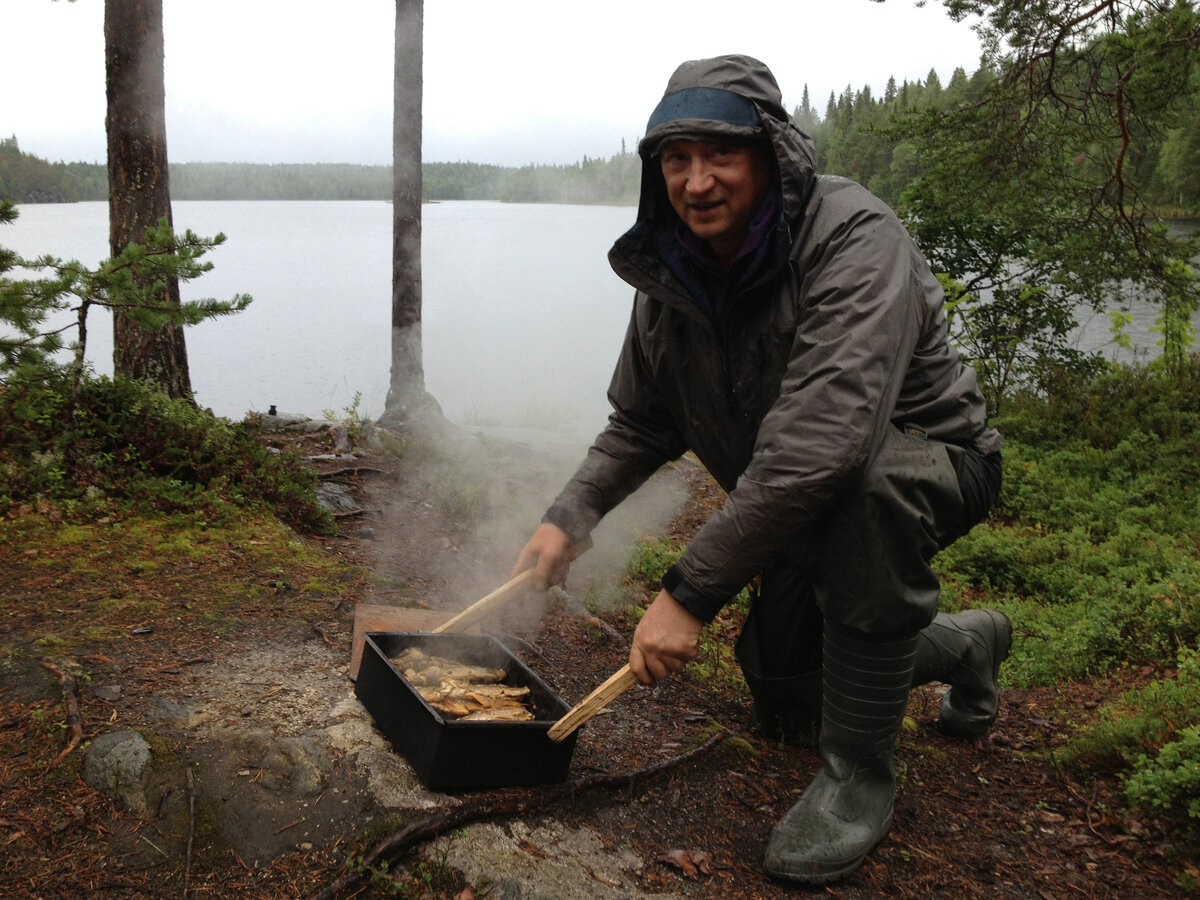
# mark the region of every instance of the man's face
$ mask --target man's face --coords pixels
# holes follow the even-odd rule
[[[714,142],[676,139],[665,142],[660,152],[661,165],[670,202],[684,224],[700,238],[708,242],[718,260],[727,265],[731,263],[742,246],[749,231],[749,225],[771,181],[771,169],[765,148],[758,146],[738,146]]]

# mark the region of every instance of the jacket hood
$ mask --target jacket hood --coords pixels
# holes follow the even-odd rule
[[[768,142],[775,159],[785,221],[794,223],[812,187],[815,157],[812,142],[792,121],[785,108],[777,81],[767,66],[756,59],[740,54],[683,62],[669,79],[664,95],[648,120],[646,132],[637,149],[643,161],[638,221],[647,233],[676,218],[667,197],[657,151],[664,141],[676,136],[739,143]]]

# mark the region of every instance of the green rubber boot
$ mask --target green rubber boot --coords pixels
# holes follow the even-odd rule
[[[943,697],[937,728],[946,735],[972,740],[983,736],[996,719],[999,708],[998,672],[1012,645],[1011,623],[1001,612],[989,609],[974,609],[951,615],[939,613],[930,625],[920,632],[913,678],[914,685],[937,681],[949,684],[950,688]]]
[[[918,636],[871,636],[827,623],[824,629],[824,687],[819,747],[823,766],[807,790],[777,824],[768,841],[763,866],[771,877],[802,884],[820,885],[839,880],[855,871],[892,825],[895,784],[893,749],[907,706]]]

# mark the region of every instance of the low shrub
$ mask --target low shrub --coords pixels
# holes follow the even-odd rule
[[[661,587],[661,580],[668,570],[683,554],[685,547],[679,542],[664,538],[655,539],[643,537],[636,545],[627,570],[627,575],[632,581],[639,582],[656,593]]]
[[[1125,664],[1157,666],[1200,639],[1200,516],[1200,357],[1181,370],[1117,367],[1094,380],[1060,378],[1052,395],[1015,397],[996,424],[1004,435],[1004,483],[999,501],[987,520],[938,556],[934,563],[943,581],[943,608],[991,605],[1007,612],[1014,621],[1016,644],[1003,674],[1008,684],[1047,684],[1095,675]]]
[[[1133,769],[1125,781],[1125,791],[1128,799],[1151,815],[1160,814],[1172,820],[1176,826],[1194,832],[1200,830],[1200,725],[1193,725],[1178,731],[1177,738],[1161,748],[1156,755],[1141,754],[1134,762]]]
[[[1180,651],[1176,676],[1159,679],[1108,704],[1093,724],[1077,735],[1055,756],[1062,766],[1081,772],[1115,772],[1121,775],[1127,799],[1167,829],[1190,834],[1200,833],[1200,653],[1186,647]]]
[[[316,501],[317,476],[294,452],[275,452],[257,440],[258,425],[256,421],[231,422],[200,409],[188,400],[174,400],[137,381],[86,376],[76,392],[64,371],[22,372],[0,386],[0,513],[15,505],[48,502],[68,511],[97,510],[112,513],[123,509],[156,510],[214,523],[223,521],[238,508],[271,508],[283,522],[303,530],[323,532],[331,529],[331,519]]]

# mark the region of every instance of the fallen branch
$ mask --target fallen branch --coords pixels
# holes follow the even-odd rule
[[[382,512],[381,508],[356,508],[351,510],[341,511],[333,511],[329,514],[336,519],[347,518]]]
[[[83,723],[78,704],[77,689],[75,678],[56,665],[45,660],[40,660],[41,665],[49,671],[57,676],[63,694],[67,709],[67,722],[69,734],[68,744],[55,758],[48,768],[53,768],[59,764],[81,743],[83,735]]]
[[[302,817],[282,826],[275,831],[273,835],[278,835],[287,830],[301,824],[307,820],[303,817]]]
[[[622,774],[600,774],[574,779],[562,785],[535,793],[528,791],[488,796],[477,803],[442,807],[392,833],[364,855],[356,870],[343,876],[314,896],[313,900],[334,900],[345,890],[357,886],[372,869],[385,862],[390,864],[415,846],[449,831],[472,823],[531,813],[565,799],[573,799],[579,792],[601,788],[630,788],[641,779],[652,777],[701,755],[725,738],[726,732],[718,731],[697,748],[647,767]]]
[[[195,821],[196,794],[192,769],[189,765],[186,770],[186,779],[188,814],[188,821],[182,894],[183,900],[187,900],[189,888]]]
[[[317,473],[320,480],[333,480],[343,476],[380,475],[386,474],[384,470],[376,468],[358,466],[360,467],[348,467],[321,473]]]
[[[602,630],[617,647],[628,647],[628,641],[619,631],[589,610],[577,598],[557,586],[551,589],[551,593],[564,604],[571,613],[580,617],[589,625]]]
[[[343,649],[343,646],[332,639],[323,628],[316,624],[313,624],[312,628],[326,646],[331,649],[338,650]]]

